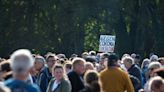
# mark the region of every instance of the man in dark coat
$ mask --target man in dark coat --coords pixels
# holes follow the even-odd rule
[[[124,64],[127,69],[129,74],[135,77],[140,81],[141,85],[142,85],[141,81],[142,83],[142,73],[140,68],[135,64],[134,59],[129,56],[125,57],[123,59]]]
[[[68,77],[71,83],[72,87],[72,91],[70,92],[78,92],[84,88],[83,80],[82,75],[85,71],[84,66],[85,60],[81,58],[74,58],[72,62],[73,62],[73,70],[72,71],[68,73]]]

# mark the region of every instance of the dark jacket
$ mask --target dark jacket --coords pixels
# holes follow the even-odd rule
[[[70,92],[78,92],[84,88],[84,85],[81,79],[80,80],[80,75],[79,75],[74,71],[70,71],[72,72],[68,73],[68,77],[71,83],[72,87],[72,91]]]
[[[140,82],[139,79],[134,76],[130,75],[130,78],[132,82],[135,92],[138,92],[142,87]]]
[[[52,79],[49,83],[48,88],[47,86],[47,91],[45,92],[71,92],[71,86],[70,81],[63,78],[61,81],[61,82],[54,91],[51,91],[52,89],[53,84],[55,80],[56,79]]]
[[[78,92],[92,92],[91,88],[89,86],[85,86],[85,88]]]
[[[39,75],[38,80],[37,78],[37,83],[39,86],[41,90],[41,92],[46,92],[47,88],[48,85],[50,80],[52,79],[52,75],[49,71],[48,67],[44,67],[44,68]]]
[[[141,84],[142,85],[141,81],[142,83],[142,74],[141,70],[138,66],[134,64],[135,65],[130,66],[132,67],[128,69],[129,74],[139,79],[139,80]]]
[[[85,85],[85,88],[80,91],[81,92],[100,92],[100,86],[98,82],[99,81],[94,81],[89,85]]]

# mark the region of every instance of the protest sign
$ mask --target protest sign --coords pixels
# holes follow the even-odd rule
[[[99,51],[102,52],[114,52],[115,42],[116,37],[112,35],[100,35]]]

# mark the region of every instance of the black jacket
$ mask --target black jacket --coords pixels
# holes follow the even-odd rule
[[[134,64],[135,65],[130,66],[132,67],[128,69],[129,74],[139,79],[139,80],[141,84],[142,85],[141,81],[142,83],[142,74],[141,70],[138,66]]]
[[[135,92],[138,92],[142,87],[140,82],[139,79],[134,76],[130,75],[130,78],[132,82]]]
[[[71,83],[72,87],[72,91],[70,92],[78,92],[84,88],[84,86],[83,82],[80,78],[80,74],[79,76],[75,71],[70,71],[72,72],[68,73],[68,77]]]
[[[89,85],[85,85],[85,88],[80,91],[81,92],[100,92],[100,86],[98,82],[99,81],[91,81],[93,82]]]

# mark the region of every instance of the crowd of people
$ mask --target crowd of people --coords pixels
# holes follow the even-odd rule
[[[124,54],[120,59],[116,53],[96,53],[95,51],[85,52],[79,56],[76,54],[72,54],[70,58],[68,58],[63,54],[55,54],[50,52],[43,56],[36,54],[32,54],[29,50],[25,49],[19,49],[14,52],[9,59],[0,59],[0,92],[164,92],[164,57],[159,57],[153,53],[149,57],[142,60],[139,54]]]

